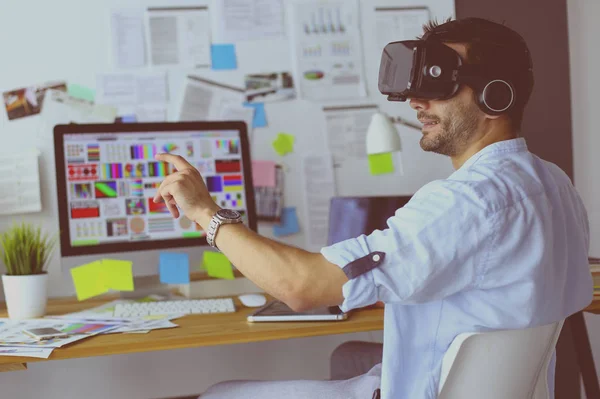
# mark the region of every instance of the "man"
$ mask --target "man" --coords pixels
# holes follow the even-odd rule
[[[442,358],[453,339],[460,333],[530,327],[556,322],[585,307],[592,299],[592,283],[587,261],[589,236],[586,212],[568,177],[557,167],[531,154],[519,133],[523,112],[533,86],[531,59],[523,38],[507,27],[474,17],[440,24],[429,23],[421,40],[389,44],[384,51],[379,88],[391,100],[409,100],[423,126],[421,148],[449,156],[456,171],[445,180],[433,181],[418,191],[409,202],[387,221],[390,228],[323,248],[321,253],[311,253],[261,237],[239,223],[219,226],[215,244],[247,278],[297,311],[325,305],[340,305],[345,310],[384,301],[385,311],[383,362],[365,375],[346,381],[282,382],[245,382],[217,384],[201,398],[370,398],[375,389],[381,387],[381,398],[436,398]],[[219,207],[213,202],[198,171],[181,158],[163,153],[156,158],[174,164],[179,171],[163,181],[154,200],[165,201],[175,218],[180,211],[207,230]],[[402,65],[412,66],[409,85],[399,79]],[[407,63],[401,45],[409,49]]]

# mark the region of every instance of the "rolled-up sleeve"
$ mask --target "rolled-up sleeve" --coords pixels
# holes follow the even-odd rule
[[[340,306],[345,311],[382,301],[386,303],[419,303],[443,298],[465,289],[477,287],[483,275],[497,226],[476,190],[467,183],[445,180],[430,183],[417,192],[409,202],[387,221],[388,228],[332,245],[321,250],[324,257],[344,270],[349,279],[343,288],[344,303]]]

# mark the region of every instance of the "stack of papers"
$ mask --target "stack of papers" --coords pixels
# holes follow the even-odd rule
[[[111,323],[97,322],[91,323],[66,320],[39,319],[21,320],[19,321],[6,318],[0,319],[0,355],[5,356],[20,356],[44,358],[48,358],[54,349],[86,338],[91,336],[112,330],[122,325],[117,323]],[[38,341],[26,334],[24,330],[33,328],[54,328],[70,335],[65,338],[60,338]]]
[[[43,319],[13,320],[6,318],[0,318],[0,356],[17,356],[43,358],[48,358],[54,349],[67,345],[98,334],[115,333],[147,333],[152,330],[177,327],[171,320],[184,316],[184,314],[174,314],[155,316],[146,316],[134,318],[117,318],[113,316],[116,303],[133,302],[132,300],[116,300],[94,308],[79,312],[56,316],[49,316]],[[38,341],[26,334],[24,330],[33,328],[54,328],[69,334],[69,337]]]

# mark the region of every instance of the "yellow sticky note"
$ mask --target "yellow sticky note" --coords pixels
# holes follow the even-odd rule
[[[368,155],[369,167],[371,175],[378,175],[390,173],[394,173],[394,166],[393,162],[392,153],[372,154]]]
[[[284,133],[278,133],[277,138],[272,142],[273,147],[277,153],[281,156],[285,155],[285,154],[293,152],[295,138],[293,135]]]
[[[207,271],[208,275],[215,278],[220,278],[232,280],[235,278],[233,271],[232,266],[226,256],[220,253],[208,251],[204,251],[203,258],[203,266]]]
[[[105,275],[105,280],[108,288],[120,291],[134,291],[134,284],[132,270],[132,262],[128,261],[108,259],[102,259],[102,270]]]
[[[102,270],[102,261],[96,261],[91,263],[87,264],[71,269],[71,274],[76,291],[78,300],[81,301],[108,292],[109,288],[107,286],[105,279],[105,275]]]

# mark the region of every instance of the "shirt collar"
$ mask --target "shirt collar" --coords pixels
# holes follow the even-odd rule
[[[481,158],[494,154],[503,153],[514,153],[518,152],[527,151],[528,149],[526,142],[524,138],[514,138],[516,139],[505,140],[494,143],[487,146],[469,158],[457,171],[462,169],[466,169],[471,166]]]

